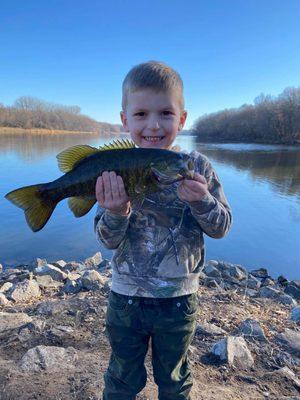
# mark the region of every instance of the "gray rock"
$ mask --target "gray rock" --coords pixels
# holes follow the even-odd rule
[[[213,336],[224,335],[227,333],[222,328],[210,323],[204,322],[202,322],[198,324],[196,328],[196,335]]]
[[[42,266],[35,269],[35,274],[38,275],[42,276],[43,275],[49,275],[56,281],[63,281],[67,279],[68,275],[64,272],[59,269],[59,268],[49,264],[46,265]]]
[[[247,287],[251,289],[259,289],[261,285],[260,280],[259,280],[255,277],[250,274],[248,276],[247,283]]]
[[[261,281],[261,286],[270,286],[275,285],[275,281],[272,279],[268,277],[267,278],[263,278]]]
[[[97,268],[99,264],[103,261],[102,256],[100,252],[96,252],[92,257],[87,258],[84,262],[87,268],[91,268],[92,269]]]
[[[235,335],[242,335],[246,338],[250,340],[256,340],[264,342],[267,342],[267,339],[262,328],[261,327],[259,321],[253,319],[247,318],[249,319],[244,320],[239,326],[233,333]]]
[[[270,286],[265,286],[259,289],[258,295],[259,297],[270,298],[276,299],[281,293],[280,291]]]
[[[258,293],[257,290],[252,289],[248,288],[245,290],[246,297],[247,296],[252,297],[256,297]]]
[[[39,372],[44,371],[61,373],[65,369],[75,369],[75,364],[78,358],[76,349],[72,347],[64,348],[52,346],[45,346],[41,345],[33,348],[27,351],[24,355],[20,361],[19,365],[21,370],[25,372]]]
[[[283,344],[287,351],[293,355],[297,356],[298,358],[300,355],[300,332],[292,330],[293,329],[286,328],[284,332],[276,335],[276,340],[282,344]]]
[[[65,272],[70,271],[70,272],[75,271],[81,271],[86,269],[86,266],[83,264],[78,262],[72,261],[71,262],[67,262],[65,266],[64,265],[64,270]]]
[[[3,267],[1,263],[0,265],[0,273],[2,273],[3,269]]]
[[[9,301],[3,293],[0,293],[0,306],[5,306],[9,304],[10,303]]]
[[[210,352],[219,357],[223,361],[227,362],[229,365],[243,369],[247,369],[253,366],[254,360],[248,348],[244,338],[240,337],[229,336],[214,344],[211,349]]]
[[[86,270],[81,279],[83,288],[89,290],[99,290],[105,284],[106,280],[95,270]]]
[[[206,265],[203,270],[204,273],[209,277],[221,277],[221,272],[215,267],[210,265]]]
[[[74,280],[70,279],[67,279],[65,284],[62,290],[63,290],[64,293],[69,294],[74,294],[80,292],[82,289],[83,288],[81,279]]]
[[[300,306],[297,306],[293,308],[291,314],[291,320],[296,321],[294,322],[300,323]]]
[[[31,266],[34,271],[37,268],[47,265],[47,261],[46,259],[36,258],[36,259],[32,261]]]
[[[297,305],[297,301],[291,296],[283,293],[284,294],[280,294],[277,299],[280,303],[290,305],[295,306]]]
[[[32,318],[25,313],[16,313],[0,312],[0,333],[14,329],[18,328],[32,321]]]
[[[299,300],[300,300],[300,288],[296,283],[296,281],[292,281],[286,286],[284,291],[285,291],[286,294],[291,295],[294,299]]]
[[[64,260],[59,260],[57,261],[56,261],[52,263],[51,264],[57,267],[62,270],[64,269],[67,264]]]
[[[234,265],[230,267],[228,271],[231,277],[232,277],[238,280],[239,281],[246,279],[248,275],[247,271],[241,266],[239,265]]]
[[[217,268],[219,263],[218,261],[214,260],[210,260],[206,262],[205,266],[211,266]]]
[[[206,277],[206,279],[204,281],[204,285],[211,288],[216,288],[221,290],[221,287],[219,285],[222,281],[222,279],[220,278],[214,278]]]
[[[55,280],[49,275],[42,275],[40,276],[36,276],[36,280],[40,287],[41,288],[43,289],[50,288],[56,289],[64,285],[63,284],[63,283]]]
[[[258,268],[260,269],[251,270],[250,273],[257,278],[265,278],[269,277],[269,275],[267,269],[263,268]]]
[[[11,290],[7,295],[8,298],[14,300],[15,302],[31,300],[32,298],[36,298],[40,296],[41,292],[38,283],[34,280],[29,280],[25,279],[25,280],[21,282],[14,285]]]

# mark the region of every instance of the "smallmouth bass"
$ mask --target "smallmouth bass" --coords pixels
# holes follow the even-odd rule
[[[148,193],[162,190],[165,185],[169,185],[185,178],[192,179],[194,172],[194,160],[187,154],[164,149],[142,148],[137,148],[134,143],[127,140],[118,140],[110,144],[97,148],[87,145],[78,145],[68,148],[57,155],[59,168],[65,174],[51,182],[27,186],[9,192],[4,196],[15,205],[24,210],[26,220],[32,231],[37,232],[43,228],[51,216],[57,204],[63,199],[68,198],[68,204],[75,217],[81,217],[88,213],[96,202],[95,189],[97,178],[105,171],[114,171],[122,177],[129,198],[142,198]]]

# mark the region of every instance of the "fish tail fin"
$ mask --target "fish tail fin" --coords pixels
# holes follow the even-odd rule
[[[24,187],[14,190],[5,195],[5,198],[11,201],[15,205],[23,209],[25,214],[26,220],[29,226],[34,233],[42,229],[49,219],[57,204],[57,202],[54,202],[49,199],[44,199],[41,195],[42,191],[40,190],[43,184],[38,184]]]

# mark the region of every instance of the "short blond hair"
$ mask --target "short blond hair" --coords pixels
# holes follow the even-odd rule
[[[127,105],[128,93],[145,89],[151,89],[157,92],[165,92],[174,91],[178,96],[181,109],[184,110],[183,82],[179,74],[172,68],[162,62],[154,61],[151,61],[143,63],[134,66],[127,74],[122,85],[122,108],[124,112]]]

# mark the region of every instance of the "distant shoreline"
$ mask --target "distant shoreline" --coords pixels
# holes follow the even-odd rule
[[[50,134],[54,135],[69,134],[87,134],[96,136],[101,135],[117,135],[121,134],[119,132],[105,131],[106,132],[98,131],[99,132],[91,131],[77,131],[61,130],[53,129],[35,128],[31,128],[27,129],[27,128],[5,127],[0,127],[0,135],[7,135],[5,134],[12,135],[10,134],[21,135],[27,134],[30,135],[39,135]]]

